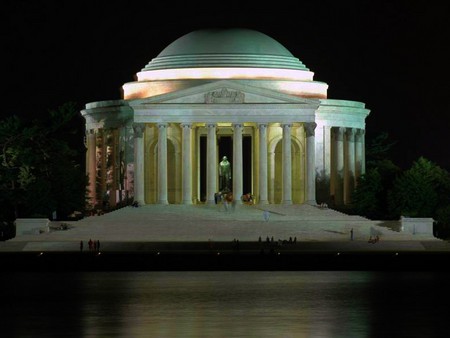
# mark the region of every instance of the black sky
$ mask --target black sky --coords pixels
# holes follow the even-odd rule
[[[120,98],[122,83],[134,81],[134,75],[169,44],[179,37],[196,29],[220,27],[236,27],[256,29],[279,41],[315,73],[315,80],[329,83],[328,98],[362,101],[371,112],[367,120],[367,136],[369,140],[381,132],[388,132],[391,140],[397,142],[393,155],[393,160],[407,169],[419,156],[423,156],[450,170],[450,102],[449,98],[450,28],[450,5],[443,1],[309,1],[259,3],[257,9],[243,2],[221,1],[197,3],[187,2],[183,5],[166,1],[35,1],[5,0],[0,5],[0,30],[2,45],[2,103],[0,118],[15,114],[26,118],[39,115],[67,101],[76,101],[80,109],[88,102]]]

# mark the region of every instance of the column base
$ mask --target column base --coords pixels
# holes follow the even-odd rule
[[[192,205],[193,204],[191,200],[183,200],[182,203],[184,205]]]
[[[304,203],[309,205],[316,206],[318,205],[316,201],[314,200],[308,200],[310,201],[305,201]]]
[[[137,202],[139,206],[147,205],[146,204],[144,200],[138,200],[135,202]]]
[[[217,204],[216,203],[214,200],[208,200],[204,203],[207,205],[213,206]]]
[[[285,205],[292,205],[292,203],[293,205],[292,200],[285,200],[280,204]]]
[[[164,205],[168,205],[169,204],[167,200],[160,200],[159,199],[158,204]]]
[[[261,200],[257,203],[260,205],[265,205],[269,204],[269,201],[267,200]]]

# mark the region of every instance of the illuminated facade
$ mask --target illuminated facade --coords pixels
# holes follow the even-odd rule
[[[258,204],[348,203],[357,179],[365,170],[364,136],[365,120],[369,112],[361,102],[327,99],[328,84],[312,80],[314,74],[277,41],[260,32],[244,29],[194,31],[175,40],[137,74],[136,81],[123,84],[123,99],[88,103],[81,113],[86,121],[86,171],[89,178],[90,197],[93,204],[109,203],[113,205],[132,198],[142,204],[193,203],[215,204],[214,195],[218,190],[218,165],[222,156],[227,156],[232,164],[232,192],[238,202],[243,194],[251,193]]]

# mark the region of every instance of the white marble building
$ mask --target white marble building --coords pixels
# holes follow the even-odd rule
[[[313,80],[314,74],[282,45],[270,37],[257,31],[244,29],[196,30],[175,40],[136,74],[136,81],[123,84],[123,99],[88,103],[81,113],[86,121],[86,171],[89,178],[89,195],[93,204],[100,204],[108,200],[111,206],[130,198],[146,204],[199,203],[214,204],[214,194],[219,191],[218,163],[226,155],[232,164],[232,190],[234,198],[250,192],[258,204],[314,204],[323,202],[340,205],[349,203],[357,178],[365,171],[365,120],[369,113],[362,102],[327,99],[328,84]]]

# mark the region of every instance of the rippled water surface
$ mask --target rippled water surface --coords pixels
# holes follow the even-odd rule
[[[62,273],[8,272],[1,275],[1,337],[366,337],[447,337],[447,327],[450,304],[446,301],[450,279],[448,274],[429,272],[300,271],[296,272],[270,271],[264,272],[87,272]]]

